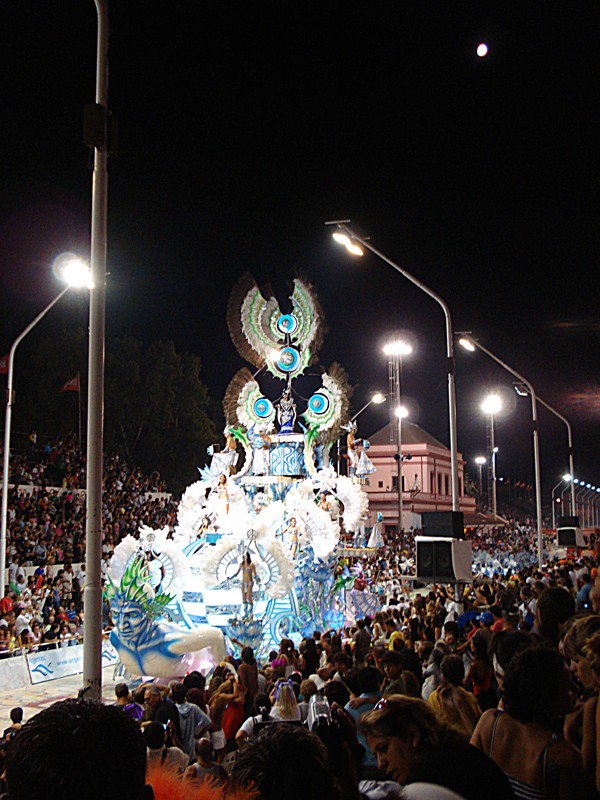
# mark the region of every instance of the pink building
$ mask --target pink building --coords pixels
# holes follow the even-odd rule
[[[403,419],[401,428],[403,464],[402,473],[402,504],[404,529],[420,526],[420,514],[424,511],[452,511],[451,468],[450,450],[444,445],[416,424]],[[371,525],[375,522],[377,512],[382,513],[385,527],[398,527],[398,490],[397,445],[391,442],[391,422],[369,438],[370,448],[367,453],[377,470],[366,479],[365,489],[369,497]],[[460,510],[472,516],[477,508],[475,498],[464,496],[464,461],[459,452],[458,457]]]

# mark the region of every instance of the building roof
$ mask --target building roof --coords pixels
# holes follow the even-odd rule
[[[419,426],[407,420],[403,420],[401,429],[402,445],[428,444],[449,451],[449,448]],[[377,445],[382,446],[389,445],[391,440],[391,423],[389,423],[368,438],[371,445]]]

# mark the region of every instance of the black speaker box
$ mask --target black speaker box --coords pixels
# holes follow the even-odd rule
[[[463,512],[447,511],[439,512],[422,512],[422,535],[426,536],[443,537],[458,539],[464,539],[464,517]]]
[[[585,541],[582,529],[575,527],[559,527],[557,531],[557,543],[559,547],[585,547]]]
[[[416,577],[423,582],[447,582],[464,581],[468,582],[472,580],[472,572],[471,567],[472,561],[471,546],[470,542],[453,539],[438,539],[423,537],[416,537]]]

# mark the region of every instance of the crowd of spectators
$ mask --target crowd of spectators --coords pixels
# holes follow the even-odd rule
[[[85,495],[81,490],[85,485],[85,461],[72,435],[39,445],[36,438],[26,453],[11,457],[11,486],[8,497],[7,532],[7,557],[8,583],[0,600],[0,657],[49,647],[68,646],[81,640],[83,625],[83,590],[85,586]],[[136,535],[141,523],[157,528],[175,525],[177,505],[165,491],[165,486],[158,473],[146,477],[139,469],[130,467],[118,454],[104,457],[104,467],[102,568],[105,573],[115,546],[128,534]],[[110,612],[105,601],[104,616],[105,627],[110,627]]]
[[[540,570],[533,562],[481,573],[460,593],[452,586],[413,587],[406,579],[413,553],[411,536],[390,535],[378,551],[345,564],[359,575],[363,587],[379,595],[379,611],[339,630],[317,631],[301,640],[283,639],[276,650],[258,656],[247,646],[218,665],[207,679],[197,671],[171,683],[137,682],[116,685],[114,707],[69,700],[56,704],[24,723],[17,707],[0,748],[8,798],[101,797],[150,798],[150,785],[156,798],[244,798],[300,800],[347,798],[467,799],[550,798],[582,800],[600,795],[600,709],[596,701],[600,682],[600,581],[595,560],[591,556],[551,563]],[[82,558],[83,505],[75,488],[66,484],[61,495],[42,484],[27,494],[11,493],[9,555],[10,587],[0,602],[0,656],[25,648],[70,646],[82,634],[84,570],[72,567]],[[175,522],[175,504],[167,497],[147,497],[161,486],[112,456],[106,460],[104,556],[107,560],[118,541],[143,522],[155,528]],[[499,552],[524,545],[533,553],[535,538],[526,525],[514,525],[500,537],[497,532],[485,533],[475,542],[476,552]],[[76,742],[78,751],[66,762],[55,754],[55,743]],[[78,473],[70,457],[65,459],[65,476]],[[56,442],[57,452],[71,454],[70,445]],[[33,575],[25,577],[25,565],[36,567]],[[104,620],[111,625],[107,603]]]
[[[541,570],[533,569],[472,584],[459,598],[448,586],[435,586],[405,595],[390,594],[380,612],[342,630],[316,631],[298,643],[284,638],[278,648],[258,658],[249,646],[217,666],[208,678],[194,671],[181,681],[116,685],[111,739],[136,735],[145,752],[145,779],[157,797],[237,797],[252,789],[258,799],[367,798],[464,798],[468,800],[522,798],[594,799],[600,790],[597,693],[600,685],[600,586],[594,585],[596,564],[586,559]],[[6,756],[8,797],[38,797],[34,790],[12,789],[21,779],[22,752],[36,746],[42,716],[49,726],[54,716],[72,715],[81,727],[81,714],[107,715],[106,709],[84,710],[74,701],[64,701],[23,724],[17,709],[7,735]],[[122,796],[135,797],[134,785],[128,785]],[[77,758],[62,768],[78,772]]]

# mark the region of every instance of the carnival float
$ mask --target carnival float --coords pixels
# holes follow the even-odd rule
[[[308,281],[295,278],[288,311],[282,311],[271,291],[262,292],[250,275],[243,275],[230,296],[227,321],[233,343],[248,365],[240,369],[229,383],[223,402],[226,423],[223,444],[209,447],[210,463],[199,469],[200,478],[183,493],[174,530],[141,528],[138,537],[128,536],[116,547],[108,573],[110,602],[115,626],[110,637],[128,674],[169,677],[197,669],[207,672],[230,648],[248,644],[261,654],[286,637],[297,638],[344,624],[344,590],[353,577],[336,573],[342,531],[355,541],[363,536],[369,517],[367,496],[362,486],[374,468],[367,455],[368,442],[356,438],[356,423],[348,420],[350,388],[344,370],[336,363],[324,370],[317,361],[324,330],[324,319],[316,296]],[[347,443],[348,475],[339,475],[330,460],[332,446],[345,434]]]

